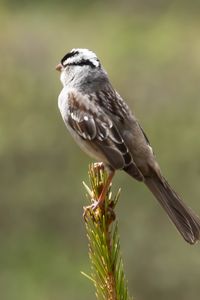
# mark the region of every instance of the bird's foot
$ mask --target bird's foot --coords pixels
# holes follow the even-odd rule
[[[92,204],[88,206],[84,207],[84,211],[83,216],[86,221],[88,214],[95,216],[98,216],[99,213],[104,213],[105,209],[105,200],[107,196],[111,185],[112,179],[114,175],[114,170],[109,169],[109,173],[107,178],[104,183],[101,178],[100,176],[99,179],[101,179],[98,183],[98,187],[97,192],[93,192],[91,196],[92,200]],[[97,178],[98,175],[99,177],[100,171],[105,171],[105,165],[102,163],[95,163],[93,169]]]
[[[93,199],[93,203],[91,205],[87,206],[84,207],[83,217],[86,222],[86,220],[88,215],[98,215],[103,208],[104,201],[101,201]]]
[[[93,163],[93,168],[98,171],[100,170],[100,169],[104,171],[105,167],[104,163],[102,162],[97,162]]]
[[[116,218],[114,210],[114,203],[112,200],[107,207],[103,204],[106,202],[99,201],[93,200],[95,201],[91,205],[84,207],[84,211],[83,216],[85,222],[87,222],[89,218],[91,218],[97,223],[102,222],[99,220],[102,220],[102,216],[106,216],[108,223],[112,223],[115,219]]]

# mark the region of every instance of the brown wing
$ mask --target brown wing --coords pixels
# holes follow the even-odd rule
[[[103,153],[110,164],[114,169],[126,169],[131,167],[133,170],[133,176],[138,180],[143,180],[143,176],[135,164],[133,160],[132,156],[127,147],[124,141],[117,128],[108,115],[98,106],[87,95],[83,95],[78,93],[71,92],[68,96],[68,102],[69,106],[68,109],[68,123],[70,126],[81,138],[97,148]]]

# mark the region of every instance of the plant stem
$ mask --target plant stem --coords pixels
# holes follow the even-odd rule
[[[89,176],[91,187],[91,189],[84,183],[89,197],[91,205],[85,208],[84,209],[84,219],[86,227],[89,244],[89,256],[91,263],[91,276],[85,275],[92,280],[96,289],[96,295],[98,300],[129,300],[127,285],[124,274],[122,260],[120,250],[120,246],[117,222],[114,210],[116,206],[119,196],[120,190],[115,197],[112,197],[111,186],[110,186],[102,206],[98,207],[96,200],[101,193],[104,186],[105,186],[108,175],[104,168],[103,164],[94,164],[89,167]]]

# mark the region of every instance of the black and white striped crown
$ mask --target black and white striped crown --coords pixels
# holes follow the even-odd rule
[[[77,48],[78,49],[73,49],[68,53],[61,59],[61,63],[64,67],[69,66],[82,66],[87,65],[93,68],[100,67],[100,62],[95,53],[87,49],[83,49]]]

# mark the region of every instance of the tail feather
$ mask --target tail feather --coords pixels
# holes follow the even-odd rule
[[[176,193],[170,186],[163,176],[161,180],[157,175],[145,178],[145,184],[154,195],[166,212],[171,220],[185,240],[189,243],[192,244],[196,243],[200,238],[200,220],[198,216],[188,207],[184,203]]]

